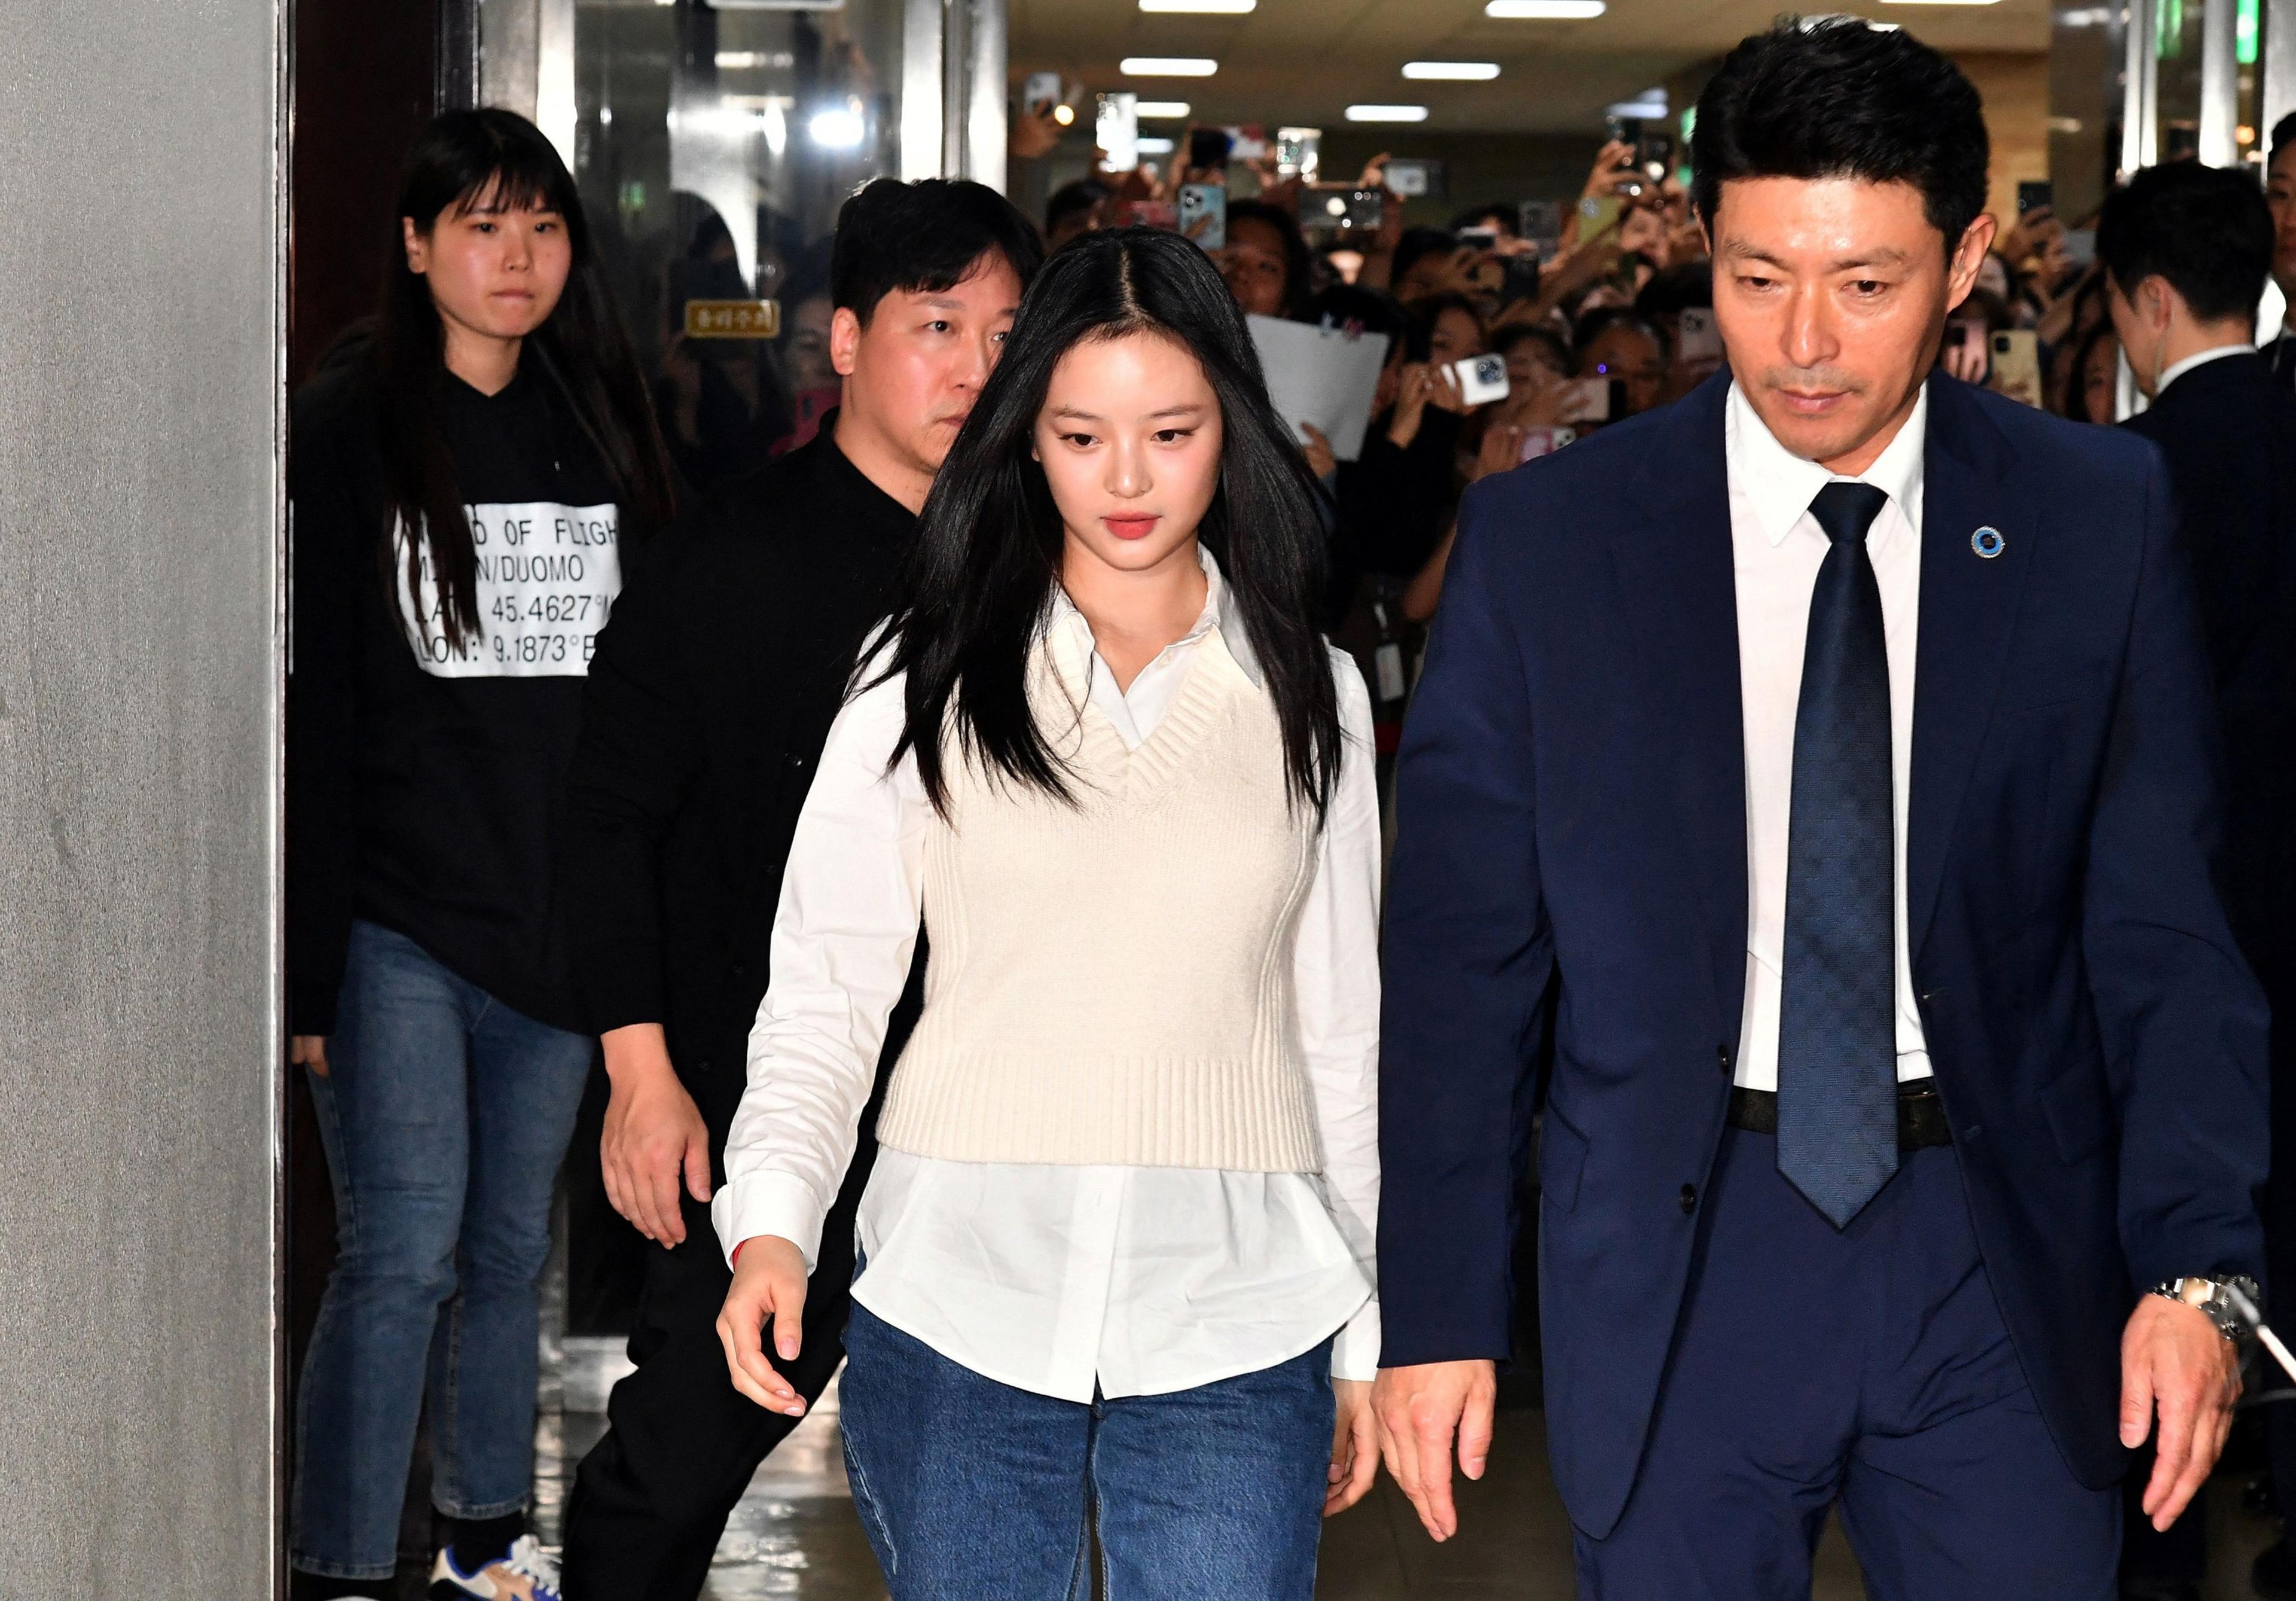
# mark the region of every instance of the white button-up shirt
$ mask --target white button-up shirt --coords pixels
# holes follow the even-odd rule
[[[1332,1369],[1341,1378],[1374,1377],[1380,1344],[1374,1242],[1378,1198],[1376,937],[1380,842],[1369,698],[1350,660],[1332,656],[1347,748],[1299,925],[1294,964],[1301,1053],[1311,1083],[1325,1163],[1322,1175],[1163,1168],[959,1162],[881,1148],[858,1215],[865,1266],[853,1293],[871,1312],[975,1372],[1018,1388],[1074,1401],[1189,1389],[1286,1361],[1338,1332]],[[824,1219],[843,1180],[890,1010],[904,987],[919,924],[925,833],[934,820],[912,757],[887,771],[905,717],[898,677],[853,697],[835,721],[797,827],[771,940],[772,980],[750,1042],[748,1088],[726,1142],[726,1182],[711,1204],[715,1227],[726,1252],[758,1234],[788,1237],[815,1261]],[[1049,627],[1073,630],[1092,667],[1089,700],[1132,749],[1151,737],[1201,649],[1226,648],[1256,683],[1259,671],[1216,564],[1206,554],[1207,602],[1196,624],[1119,692],[1076,607],[1056,590]]]
[[[1742,1088],[1776,1090],[1794,739],[1811,599],[1830,540],[1808,509],[1819,490],[1839,476],[1783,447],[1735,386],[1726,405],[1726,454],[1732,532],[1746,769],[1749,931],[1744,1004],[1734,1082]],[[1875,462],[1855,480],[1880,489],[1890,497],[1866,538],[1883,612],[1890,683],[1893,814],[1897,1066],[1900,1082],[1927,1077],[1931,1071],[1911,977],[1906,915],[1906,850],[1915,674],[1927,391]]]

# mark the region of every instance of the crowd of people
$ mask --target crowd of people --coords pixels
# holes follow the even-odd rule
[[[498,110],[442,114],[409,157],[385,303],[295,399],[287,803],[291,1052],[310,1078],[337,1203],[340,1248],[299,1390],[291,1557],[297,1601],[379,1596],[392,1580],[408,1461],[427,1416],[439,1534],[431,1595],[692,1601],[750,1476],[838,1373],[855,1507],[896,1598],[1068,1596],[1094,1551],[1109,1593],[1306,1598],[1324,1516],[1391,1471],[1437,1539],[1457,1531],[1449,1480],[1488,1454],[1495,1365],[1513,1357],[1516,1214],[1534,1138],[1550,1445],[1591,1593],[1805,1595],[1815,1531],[1838,1500],[1878,1594],[2177,1594],[2198,1580],[2192,1502],[2229,1427],[2243,1300],[2296,1326],[2296,1177],[2267,1170],[2267,1005],[2295,999],[2296,833],[2283,754],[2296,727],[2296,347],[2254,345],[2266,275],[2296,283],[2296,118],[2276,131],[2269,186],[2189,163],[2140,173],[2077,235],[2037,205],[2005,230],[1983,213],[1986,135],[1968,80],[1910,36],[1843,19],[1751,37],[1702,96],[1688,184],[1609,144],[1554,241],[1524,239],[1512,202],[1412,228],[1377,160],[1378,226],[1310,247],[1297,184],[1246,166],[1085,179],[1035,221],[974,183],[873,181],[791,283],[779,333],[723,355],[671,332],[650,357],[625,329],[573,177],[532,125]],[[538,1310],[554,1181],[596,1059],[611,1086],[599,1161],[611,1203],[652,1245],[625,1378],[569,1501],[562,1563],[528,1528]],[[1359,451],[1275,412],[1249,317],[1298,320],[1386,341]],[[1229,187],[1218,248],[1135,220],[1177,184]],[[699,228],[672,291],[724,287],[723,229]],[[2030,333],[2041,388],[2013,404],[1994,336]],[[1472,401],[1458,363],[1502,361],[1505,397]],[[2296,1595],[2286,1542],[2258,1566],[2262,1593]],[[2270,1434],[2295,1509],[2296,1425]],[[2152,407],[2119,430],[2123,371]]]

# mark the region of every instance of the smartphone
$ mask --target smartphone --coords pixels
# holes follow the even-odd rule
[[[2053,207],[2053,184],[2047,180],[2037,181],[2019,181],[2017,187],[2016,209],[2020,217],[2036,209]]]
[[[1499,236],[1496,229],[1485,227],[1460,229],[1456,235],[1458,244],[1464,247],[1485,250],[1496,248]]]
[[[1624,208],[1619,195],[1594,196],[1582,197],[1578,205],[1579,222],[1578,238],[1582,244],[1600,237],[1613,229],[1620,219]]]
[[[1559,253],[1562,220],[1562,208],[1559,202],[1544,200],[1527,200],[1520,202],[1518,209],[1519,233],[1522,238],[1537,245],[1538,259],[1542,265],[1551,260]]]
[[[1380,189],[1361,189],[1348,185],[1324,186],[1312,185],[1302,194],[1300,206],[1300,222],[1302,232],[1316,242],[1324,243],[1349,235],[1377,231],[1383,225],[1385,195]]]
[[[1506,257],[1501,283],[1500,301],[1503,306],[1520,300],[1538,299],[1542,275],[1542,266],[1538,257],[1530,253]]]
[[[1456,375],[1460,385],[1463,398],[1470,406],[1505,398],[1510,390],[1505,357],[1497,355],[1484,355],[1464,358],[1449,365],[1448,370]]]
[[[1190,131],[1187,166],[1191,169],[1225,171],[1229,159],[1234,141],[1226,129],[1218,127],[1196,127]]]
[[[1179,186],[1177,195],[1177,223],[1179,232],[1208,251],[1224,250],[1226,194],[1222,185],[1203,184],[1185,184]]]
[[[1992,374],[1990,385],[1998,394],[2039,408],[2042,399],[2037,332],[2029,329],[2003,331],[1991,335]]]
[[[1102,152],[1104,169],[1125,174],[1136,168],[1140,160],[1136,94],[1129,92],[1105,92],[1098,94],[1095,124],[1095,143]]]
[[[1390,159],[1384,167],[1385,186],[1395,194],[1405,199],[1440,197],[1446,193],[1444,168],[1441,160],[1424,159]]]
[[[2068,263],[2073,266],[2086,267],[2094,260],[2095,250],[2095,231],[2092,229],[2075,230],[2068,229],[2062,234],[2062,246]]]
[[[1672,135],[1661,125],[1646,125],[1636,141],[1636,165],[1640,173],[1653,185],[1662,184],[1673,163],[1674,142]]]
[[[1025,80],[1021,95],[1021,106],[1024,112],[1032,115],[1038,115],[1062,103],[1062,78],[1058,71],[1031,73]]]
[[[1117,209],[1117,220],[1120,226],[1140,226],[1177,231],[1179,225],[1177,208],[1173,202],[1150,200],[1134,200],[1121,202]]]
[[[1679,315],[1677,338],[1678,358],[1686,365],[1721,361],[1725,353],[1711,308],[1691,307],[1684,308]]]
[[[1559,415],[1569,423],[1602,423],[1628,415],[1624,381],[1596,378],[1569,380],[1563,385]]]
[[[1518,463],[1524,463],[1553,454],[1577,439],[1578,431],[1570,426],[1533,425],[1524,428],[1519,451]]]
[[[1267,142],[1264,127],[1257,124],[1224,127],[1223,130],[1230,138],[1230,159],[1238,162],[1258,162],[1267,154]]]
[[[1297,177],[1304,183],[1314,183],[1318,174],[1321,130],[1316,127],[1278,127],[1276,137],[1277,170],[1279,177]]]

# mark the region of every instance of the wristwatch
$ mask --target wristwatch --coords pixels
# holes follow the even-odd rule
[[[2261,1290],[2254,1279],[2241,1276],[2229,1276],[2219,1280],[2189,1276],[2154,1285],[2152,1293],[2192,1307],[2206,1315],[2226,1339],[2236,1340],[2251,1332]]]

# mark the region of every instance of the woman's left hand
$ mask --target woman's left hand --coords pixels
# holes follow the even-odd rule
[[[1328,1517],[1348,1509],[1360,1500],[1371,1487],[1380,1459],[1375,1418],[1371,1405],[1372,1386],[1367,1381],[1332,1380],[1335,1406],[1334,1432],[1324,1515]]]

